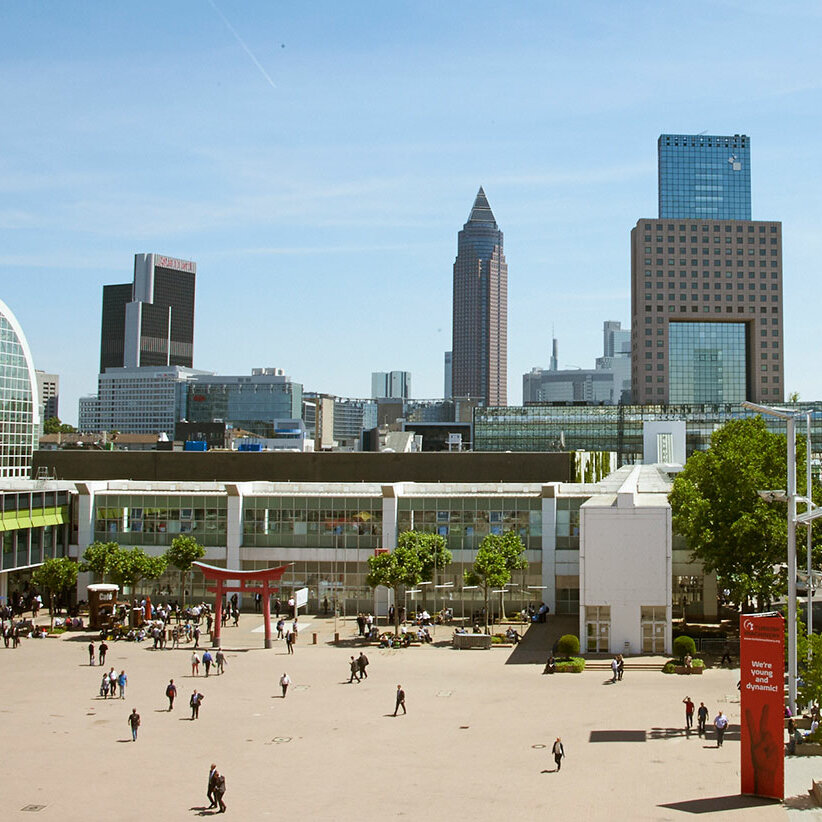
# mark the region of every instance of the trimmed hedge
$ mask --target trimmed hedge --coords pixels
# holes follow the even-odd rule
[[[563,635],[559,640],[557,644],[557,653],[563,657],[576,657],[580,651],[580,642],[578,637],[574,635]]]
[[[693,657],[696,653],[696,647],[695,642],[690,636],[682,635],[673,640],[673,653],[675,657],[683,661],[686,655],[690,655]]]
[[[582,657],[570,656],[569,657],[555,660],[556,667],[555,668],[556,672],[566,672],[581,673],[585,667],[585,661]]]
[[[682,667],[681,661],[677,659],[673,660],[670,660],[663,665],[662,672],[668,674],[672,674],[676,673],[676,667]],[[692,668],[705,668],[705,662],[700,658],[692,658]]]

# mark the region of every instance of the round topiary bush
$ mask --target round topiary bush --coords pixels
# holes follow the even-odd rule
[[[676,658],[683,660],[685,656],[689,654],[693,657],[696,652],[696,647],[695,642],[690,636],[680,636],[673,640],[673,651]]]
[[[570,657],[579,654],[580,650],[580,643],[578,637],[574,635],[563,635],[559,640],[557,644],[557,653],[563,657]]]

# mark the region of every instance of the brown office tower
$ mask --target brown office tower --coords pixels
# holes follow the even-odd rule
[[[453,270],[453,311],[452,396],[473,398],[488,406],[507,405],[507,266],[503,252],[503,234],[499,229],[482,188],[480,188],[468,220],[458,235],[458,251]]]
[[[745,400],[770,404],[782,401],[784,392],[782,288],[782,249],[781,222],[764,221],[690,219],[640,219],[631,233],[632,361],[632,400],[638,404],[735,404]]]

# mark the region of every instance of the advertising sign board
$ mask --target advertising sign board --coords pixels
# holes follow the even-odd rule
[[[741,793],[780,799],[784,798],[784,620],[781,614],[740,614],[741,768]]]

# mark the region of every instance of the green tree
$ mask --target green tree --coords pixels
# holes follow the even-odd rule
[[[47,559],[32,572],[32,580],[34,585],[49,592],[49,613],[53,623],[55,599],[59,593],[76,585],[77,581],[78,567],[77,563],[68,557]]]
[[[205,556],[205,549],[192,536],[179,535],[173,539],[171,545],[165,553],[164,557],[169,565],[178,569],[181,573],[181,586],[183,605],[185,605],[185,576],[191,569],[193,562]]]
[[[786,560],[786,510],[784,504],[764,502],[758,495],[759,490],[786,488],[786,437],[769,432],[761,417],[729,421],[712,435],[710,449],[693,454],[674,482],[669,498],[672,508],[673,531],[685,537],[695,559],[700,561],[707,572],[716,572],[721,586],[729,589],[735,602],[744,605],[751,598],[756,598],[760,610],[780,592],[784,582],[774,567]],[[804,462],[804,445],[797,448],[798,475],[802,477]]]
[[[58,417],[50,417],[43,422],[43,434],[69,433],[76,433],[77,429],[72,425],[62,423]]]
[[[423,562],[419,553],[414,545],[404,544],[402,534],[396,548],[392,551],[368,557],[369,572],[366,578],[366,583],[371,587],[384,586],[392,589],[394,593],[394,629],[397,634],[399,627],[399,604],[404,587],[412,587],[418,584],[422,579]]]
[[[150,556],[141,548],[136,547],[129,549],[122,549],[111,557],[109,570],[109,574],[115,583],[121,586],[135,587],[142,579],[155,579],[163,574],[167,566],[167,560],[165,556]]]
[[[79,568],[82,573],[91,572],[103,580],[111,571],[117,555],[121,552],[120,544],[113,542],[104,542],[95,541],[88,546],[84,552]]]
[[[482,541],[479,547],[472,567],[464,572],[465,585],[481,587],[484,595],[485,611],[485,628],[487,633],[488,627],[490,592],[492,588],[501,588],[511,580],[512,571],[527,568],[527,561],[523,555],[525,548],[519,535],[513,531],[507,531],[503,535],[489,534]]]
[[[442,570],[453,562],[452,553],[448,550],[445,538],[439,534],[417,531],[406,531],[401,534],[398,540],[398,544],[411,548],[417,552],[422,564],[421,581],[433,581],[436,573]],[[427,586],[423,590],[423,602],[425,602]]]

